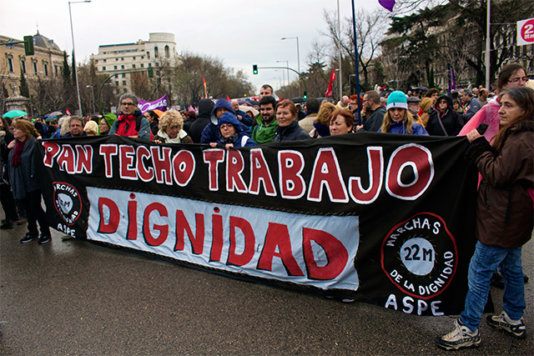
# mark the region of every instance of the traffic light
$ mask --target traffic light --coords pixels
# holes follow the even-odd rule
[[[253,66],[253,74],[256,75],[258,74],[258,67],[255,63]]]
[[[152,67],[148,67],[147,70],[148,76],[149,78],[153,78],[154,74],[153,69]]]
[[[34,49],[33,40],[33,36],[25,36],[23,37],[24,41],[25,54],[26,56],[30,56],[34,55]]]
[[[307,99],[307,91],[304,91],[303,95],[303,99]]]

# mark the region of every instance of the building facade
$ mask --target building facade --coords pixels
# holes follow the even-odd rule
[[[458,21],[460,15],[447,6],[437,6],[441,21],[425,19],[415,23],[404,33],[395,32],[390,34],[381,42],[382,54],[380,60],[383,66],[387,79],[392,87],[404,90],[415,87],[433,85],[442,89],[448,88],[451,69],[453,73],[455,85],[465,88],[485,83],[485,46],[484,33],[480,33],[480,27],[474,23]],[[491,28],[491,51],[490,55],[492,76],[490,80],[490,85],[495,82],[497,74],[504,65],[511,62],[521,63],[525,68],[528,76],[534,77],[534,44],[518,46],[517,39],[516,22],[511,19],[507,23],[495,22]]]
[[[34,47],[34,55],[30,56],[26,56],[23,42],[12,45],[4,45],[0,46],[0,79],[9,96],[14,96],[19,94],[20,78],[22,72],[28,82],[37,81],[38,78],[44,80],[62,76],[64,56],[63,51],[51,40],[37,32],[33,37]],[[0,42],[19,41],[19,40],[0,35]]]
[[[141,71],[146,71],[149,67],[153,68],[155,74],[159,73],[159,69],[165,65],[173,66],[177,63],[178,59],[174,34],[168,33],[150,33],[148,41],[139,40],[134,43],[127,43],[103,45],[99,46],[98,54],[91,56],[98,74],[105,74],[109,76],[114,76],[110,80],[114,83],[121,93],[128,92],[133,92],[133,81],[136,77],[130,72]]]

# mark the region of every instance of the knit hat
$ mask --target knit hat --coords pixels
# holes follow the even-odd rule
[[[103,116],[103,117],[107,123],[110,128],[112,127],[114,122],[117,120],[117,116],[115,114],[111,113],[108,113]]]
[[[387,101],[387,110],[394,108],[408,109],[407,102],[407,96],[401,91],[394,91],[388,96]]]

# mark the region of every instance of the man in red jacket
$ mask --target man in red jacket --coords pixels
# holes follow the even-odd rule
[[[143,139],[141,140],[151,141],[152,137],[152,133],[150,129],[150,124],[146,118],[138,108],[138,101],[135,95],[131,94],[123,94],[120,99],[120,109],[118,119],[114,123],[110,130],[109,134],[111,135],[115,134],[120,136],[124,136]]]

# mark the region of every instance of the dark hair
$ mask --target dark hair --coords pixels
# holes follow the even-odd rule
[[[190,118],[196,119],[197,116],[195,111],[193,110],[189,110],[187,113],[187,117]]]
[[[317,113],[319,109],[320,105],[320,102],[315,98],[309,98],[306,102],[306,106],[307,112],[312,113]]]
[[[510,79],[511,77],[516,71],[521,70],[525,71],[524,67],[521,64],[517,63],[509,63],[502,68],[498,75],[497,84],[497,88],[499,91],[503,89],[506,85]]]
[[[291,100],[286,99],[278,103],[277,107],[276,105],[276,110],[277,112],[278,108],[288,108],[291,114],[295,117],[297,117],[297,113],[298,113],[297,109],[295,105]]]
[[[329,121],[330,124],[334,121],[336,120],[337,116],[342,116],[345,120],[346,126],[354,128],[354,117],[352,112],[347,109],[335,109],[330,116]]]
[[[377,91],[373,90],[372,90],[365,92],[365,96],[366,94],[368,98],[367,100],[373,100],[375,104],[380,104],[380,95]]]
[[[276,99],[272,96],[265,96],[263,97],[262,97],[259,103],[260,107],[261,105],[265,105],[272,104],[273,108],[276,108],[276,103],[277,105]]]
[[[154,119],[158,120],[159,118],[159,116],[152,110],[148,110],[150,111],[145,112],[149,114],[152,119]]]
[[[269,88],[271,91],[271,93],[274,93],[273,87],[272,86],[268,84],[265,84],[260,87],[262,88]]]
[[[3,125],[3,129],[7,132],[9,131],[10,123],[11,122],[8,122],[7,118],[1,118],[0,116],[0,120],[2,120]]]
[[[512,87],[503,91],[499,96],[500,99],[505,95],[509,96],[520,108],[524,110],[523,114],[517,118],[509,122],[503,127],[499,131],[495,137],[493,144],[497,151],[501,150],[507,137],[510,133],[512,126],[520,130],[523,128],[527,121],[534,121],[534,90],[527,87]]]
[[[432,97],[436,92],[439,96],[439,90],[435,88],[431,88],[429,89],[428,89],[424,95],[424,97]]]

